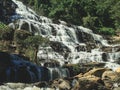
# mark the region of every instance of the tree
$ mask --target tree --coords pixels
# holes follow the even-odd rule
[[[96,29],[97,19],[99,18],[95,17],[91,17],[89,14],[87,17],[83,17],[83,26],[87,27],[93,30]]]
[[[29,3],[27,4],[31,6],[35,9],[35,10],[41,14],[53,19],[53,20],[57,20],[60,19],[66,21],[68,23],[78,25],[83,25],[88,28],[96,30],[94,31],[96,32],[103,27],[104,29],[105,27],[108,28],[119,29],[120,27],[120,10],[119,12],[120,6],[120,1],[118,0],[27,0],[23,2]]]
[[[14,30],[10,28],[6,25],[4,23],[0,22],[0,39],[2,40],[9,41],[13,40],[14,32]]]
[[[111,15],[112,20],[113,18],[114,24],[116,29],[120,29],[120,1],[118,0],[114,0],[114,2],[112,2],[112,7],[110,11]]]
[[[14,34],[14,40],[16,44],[22,44],[23,42],[27,37],[33,35],[31,33],[25,30],[16,30]]]
[[[23,47],[26,48],[25,43],[24,45],[24,40],[27,38],[29,38],[27,37],[33,35],[29,32],[25,30],[15,30],[14,35],[14,43],[16,46],[16,51],[20,54],[23,49]]]
[[[0,22],[0,36],[1,44],[0,42],[1,48],[1,50],[6,50],[10,47],[9,46],[13,39],[14,34],[14,30],[10,28],[6,25],[4,23]]]
[[[38,47],[41,46],[47,46],[45,45],[49,44],[49,40],[48,39],[43,37],[39,35],[34,35],[36,36],[30,36],[24,40],[24,44],[29,48],[33,48],[35,56],[34,57],[34,62],[37,63],[37,57]]]

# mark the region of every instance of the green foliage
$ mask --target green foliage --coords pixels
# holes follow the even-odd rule
[[[40,15],[44,15],[53,19],[53,20],[58,19],[56,20],[60,19],[66,21],[66,22],[78,25],[82,25],[91,29],[93,29],[97,31],[97,29],[101,29],[103,27],[109,28],[120,29],[120,1],[118,0],[20,0],[22,1],[26,4],[30,6],[36,10],[36,12],[40,14]],[[111,31],[110,29],[110,33],[113,33]],[[104,30],[101,31],[104,32]],[[110,35],[112,34],[108,34]]]
[[[14,35],[14,30],[10,28],[6,25],[4,23],[0,22],[0,39],[3,40],[13,40],[13,35],[14,37],[13,33]]]
[[[75,75],[79,74],[79,73],[81,69],[81,67],[77,64],[73,66],[73,72],[77,74]]]
[[[0,23],[0,30],[5,30],[10,28],[5,24],[1,22]]]
[[[83,17],[83,26],[93,29],[95,29],[95,24],[97,24],[97,17],[91,17],[90,15],[86,17]]]
[[[99,31],[101,34],[108,35],[114,35],[115,34],[115,30],[113,28],[109,28],[103,27],[99,29]]]
[[[14,41],[19,44],[22,44],[27,37],[33,35],[29,32],[24,30],[16,30],[14,34]]]
[[[16,51],[19,53],[24,53],[28,58],[29,56],[30,60],[35,62],[36,64],[37,62],[37,56],[38,48],[40,45],[43,46],[41,45],[46,46],[49,42],[49,40],[48,39],[43,37],[39,35],[37,35],[33,36],[30,32],[23,30],[16,30],[14,34],[14,39],[16,46]]]
[[[37,60],[37,56],[38,48],[41,44],[41,46],[46,46],[49,42],[49,40],[48,39],[43,37],[39,35],[34,35],[36,36],[30,36],[24,40],[24,43],[28,50],[29,51],[30,51],[29,53],[31,54],[30,59],[36,63],[38,63]],[[31,50],[32,50],[33,51],[31,51]]]
[[[111,16],[111,17],[114,21],[114,24],[117,29],[120,29],[120,1],[118,0],[114,0],[112,4],[112,9],[110,10]]]
[[[30,36],[24,40],[24,43],[25,45],[33,47],[38,48],[38,46],[43,44],[46,45],[47,45],[48,42],[49,44],[49,40],[48,39],[43,37],[39,35],[34,35],[36,36]]]
[[[48,14],[49,7],[50,3],[50,0],[19,0],[21,1],[28,6],[29,6],[34,9],[37,13],[37,14],[44,15]]]

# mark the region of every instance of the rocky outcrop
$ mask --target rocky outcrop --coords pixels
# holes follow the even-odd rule
[[[108,79],[112,81],[113,81],[119,77],[119,74],[113,71],[105,71],[102,75],[102,80],[107,80]]]
[[[60,42],[56,42],[52,41],[51,40],[50,45],[54,51],[59,52],[70,52],[69,48],[62,43]]]
[[[101,77],[104,72],[109,70],[111,69],[101,68],[94,68],[88,72],[84,74],[84,76],[93,75],[99,77]]]
[[[90,33],[88,33],[81,31],[78,29],[76,32],[77,37],[79,42],[81,43],[85,43],[86,45],[86,51],[92,51],[90,50],[96,48],[96,42],[93,37]],[[83,51],[82,49],[81,51]]]
[[[0,52],[0,82],[20,82],[29,83],[41,81],[48,81],[50,79],[49,74],[49,70],[45,67],[40,67],[26,60],[25,60],[17,55],[13,54],[9,54],[4,52]]]
[[[59,79],[55,80],[54,80],[51,86],[55,88],[59,88],[61,90],[70,90],[71,86],[69,80]]]
[[[39,82],[31,84],[17,83],[7,83],[0,86],[0,89],[2,90],[4,89],[2,88],[11,90],[15,89],[17,90],[19,87],[19,90],[42,90],[40,89],[49,90],[47,89],[52,90],[57,90],[55,89],[60,90],[115,90],[119,87],[117,82],[116,84],[113,80],[120,77],[119,76],[116,72],[111,71],[107,69],[99,68],[91,70],[90,69],[89,74],[80,74],[74,77],[68,78],[69,77],[65,78],[60,79],[62,78],[60,78],[53,80],[49,82]],[[100,70],[100,74],[102,74],[102,76],[100,75],[96,75],[95,71],[96,72],[99,72]],[[104,71],[104,73],[101,73],[102,72]]]
[[[101,50],[107,53],[118,52],[120,51],[120,46],[118,45],[114,46],[115,47],[111,46],[107,46],[109,47],[105,46],[101,47]]]
[[[98,69],[98,74],[100,69],[101,69],[102,72],[102,69],[105,69],[104,66],[105,66],[105,63],[86,63],[87,64],[83,63],[83,64],[67,64],[63,66],[64,67],[67,68],[69,70],[70,74],[71,77],[77,76],[75,76],[80,74],[80,76],[82,75],[80,73],[85,74],[85,75],[94,75],[93,73],[95,72],[97,72]],[[93,68],[97,68],[94,71]],[[103,70],[104,72],[105,70]],[[107,70],[107,69],[106,69]]]
[[[12,17],[10,17],[16,14],[15,11],[17,7],[17,5],[11,0],[1,0],[0,3],[0,10],[1,14],[0,17],[0,21],[1,21],[5,23],[7,23],[12,22],[10,21],[14,18]]]

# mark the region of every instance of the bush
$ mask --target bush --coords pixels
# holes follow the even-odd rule
[[[86,17],[84,17],[82,18],[83,22],[83,26],[84,26],[91,29],[95,29],[95,25],[96,26],[95,24],[98,24],[97,21],[97,17],[93,17],[89,15]]]
[[[115,34],[115,30],[112,28],[103,27],[99,29],[99,32],[104,35],[114,35]]]
[[[27,37],[33,35],[29,32],[24,30],[16,30],[14,35],[14,39],[16,43],[20,44],[27,38],[29,38]]]
[[[1,22],[0,23],[0,30],[4,30],[9,28],[7,25]]]
[[[0,22],[0,40],[8,40],[6,41],[10,40],[14,40],[13,39],[14,30],[10,28],[6,25],[4,23]]]

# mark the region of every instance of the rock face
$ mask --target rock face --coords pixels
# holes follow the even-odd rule
[[[52,87],[55,87],[60,89],[61,90],[70,90],[71,86],[69,81],[67,80],[61,79],[57,79],[59,80],[54,80],[52,84]]]
[[[0,3],[0,10],[1,14],[0,17],[0,21],[4,22],[5,23],[10,23],[13,17],[13,15],[17,15],[15,11],[16,11],[17,5],[11,0],[1,0]]]
[[[24,59],[18,55],[14,54],[9,54],[4,52],[0,52],[0,82],[17,82],[30,83],[42,81],[46,81],[53,80],[57,78],[61,78],[70,76],[69,75],[69,72],[67,68],[64,68],[60,67],[59,63],[58,62],[54,63],[56,62],[49,62],[44,64],[44,66],[38,66]]]
[[[88,72],[84,74],[84,76],[93,75],[99,77],[101,77],[104,72],[109,70],[111,69],[101,68],[95,68],[97,69],[93,69]]]
[[[60,78],[53,80],[49,82],[39,82],[30,84],[20,83],[6,83],[0,86],[0,90],[117,90],[115,89],[119,88],[119,82],[117,83],[118,82],[113,82],[113,79],[118,78],[120,77],[117,73],[106,69],[104,69],[104,70],[104,74],[103,72],[102,77],[100,76],[95,76],[94,73],[88,74],[90,75],[84,74],[80,74],[74,77],[68,78],[62,78],[62,79]],[[101,72],[102,69],[103,71],[103,69],[99,68],[97,68],[96,71]],[[95,71],[95,69],[91,70],[89,71],[91,72]]]
[[[16,55],[12,54],[11,55],[7,53],[1,52],[0,53],[0,82],[20,82],[29,83],[41,81],[48,81],[50,78],[49,70],[47,68],[43,67],[36,66],[36,65],[24,60],[20,57]]]

